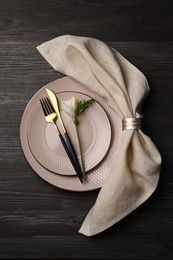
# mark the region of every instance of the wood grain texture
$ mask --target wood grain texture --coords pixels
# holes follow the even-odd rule
[[[173,152],[173,104],[172,100],[173,92],[172,84],[173,80],[172,8],[169,1],[127,1],[56,1],[0,0],[0,259],[138,259],[173,259]],[[94,203],[99,191],[95,191],[84,193],[76,193],[62,190],[52,186],[39,178],[26,162],[20,146],[19,131],[21,116],[26,105],[35,92],[47,83],[63,76],[51,68],[36,50],[36,46],[45,41],[63,34],[70,34],[87,36],[101,39],[115,48],[146,75],[150,85],[151,91],[143,106],[142,112],[144,116],[144,132],[151,137],[161,153],[163,161],[161,176],[158,188],[148,201],[128,216],[108,230],[92,238],[85,237],[77,233],[85,216]]]
[[[172,13],[173,9],[171,0],[150,0],[145,1],[131,0],[123,0],[119,1],[111,0],[58,0],[23,0],[5,0],[7,1],[0,0],[0,8],[1,12],[0,21],[2,25],[2,37],[11,37],[15,39],[28,41],[30,38],[40,40],[41,42],[63,34],[68,34],[83,35],[98,38],[107,41],[160,41],[171,41],[173,38],[173,26],[172,28],[173,18]]]

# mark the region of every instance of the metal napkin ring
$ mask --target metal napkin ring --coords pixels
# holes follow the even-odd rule
[[[142,127],[142,116],[138,118],[126,118],[122,119],[122,124],[123,130],[128,130],[137,129],[141,129]]]

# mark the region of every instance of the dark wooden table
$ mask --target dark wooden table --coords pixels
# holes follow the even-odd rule
[[[173,140],[173,12],[171,1],[157,0],[94,1],[40,0],[0,0],[0,259],[138,259],[173,259]],[[128,216],[108,230],[92,238],[88,238],[77,233],[84,218],[95,201],[98,191],[79,193],[65,191],[52,186],[39,178],[26,162],[20,145],[19,132],[20,121],[24,108],[34,93],[47,83],[63,75],[54,71],[41,56],[36,49],[38,44],[63,34],[70,34],[97,38],[108,43],[114,47],[145,74],[150,84],[151,92],[144,104],[142,111],[144,116],[144,131],[151,137],[161,153],[163,160],[160,182],[157,189],[149,200]]]

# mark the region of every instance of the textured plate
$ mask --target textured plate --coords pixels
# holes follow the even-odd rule
[[[122,129],[122,120],[116,112],[111,109],[101,97],[97,95],[80,83],[73,79],[69,77],[64,77],[64,78],[56,80],[48,84],[39,90],[32,98],[27,105],[23,114],[20,127],[20,135],[21,145],[26,159],[35,172],[43,179],[49,183],[57,187],[68,190],[75,191],[87,191],[96,189],[101,187],[106,179],[111,167],[112,156],[116,156],[121,143]],[[28,140],[27,136],[28,126],[29,122],[34,110],[36,109],[39,104],[39,99],[44,97],[46,94],[46,88],[50,89],[56,93],[67,91],[71,91],[80,92],[92,97],[103,107],[107,114],[109,118],[111,126],[111,141],[109,149],[104,159],[101,163],[90,172],[87,177],[87,181],[83,184],[81,184],[77,176],[67,176],[56,174],[50,171],[41,165],[35,158],[32,153],[28,144]]]
[[[49,170],[56,173],[64,175],[77,175],[73,168],[68,157],[67,156],[59,138],[53,124],[47,123],[43,115],[41,105],[39,105],[34,111],[30,119],[28,126],[28,143],[33,155],[40,164]],[[86,171],[93,169],[97,164],[101,162],[108,150],[110,144],[111,136],[111,129],[109,120],[105,112],[98,102],[93,102],[93,104],[84,111],[79,117],[79,131],[81,138],[82,145]],[[91,98],[81,93],[75,92],[64,92],[57,94],[59,102],[60,110],[68,133],[73,143],[75,150],[80,162],[80,154],[78,142],[75,127],[73,122],[69,115],[62,110],[62,102],[68,100],[73,96],[80,100],[86,100]],[[58,119],[57,124],[61,131],[61,126]]]

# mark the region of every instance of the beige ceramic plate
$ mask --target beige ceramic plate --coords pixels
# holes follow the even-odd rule
[[[88,89],[80,83],[69,77],[64,77],[48,84],[39,90],[32,98],[27,105],[23,114],[20,127],[20,135],[21,145],[25,156],[28,162],[35,172],[43,179],[49,183],[57,187],[68,190],[77,191],[87,191],[96,189],[102,187],[103,184],[110,170],[112,156],[117,152],[121,142],[122,128],[122,120],[117,113],[110,108],[105,102],[104,100]],[[94,98],[103,108],[106,112],[109,118],[111,127],[111,140],[110,145],[108,151],[101,162],[94,168],[91,171],[88,175],[87,180],[84,184],[81,184],[77,176],[67,176],[54,173],[49,170],[41,165],[38,161],[33,155],[29,146],[28,141],[28,131],[29,123],[33,114],[33,112],[39,105],[39,99],[46,96],[46,87],[57,93],[68,91],[72,91],[82,93],[89,96]]]
[[[47,123],[44,117],[41,105],[38,105],[34,111],[30,119],[28,126],[28,143],[33,155],[40,164],[49,170],[56,173],[64,175],[77,175],[73,168],[68,157],[67,156],[60,140],[54,127],[52,123]],[[109,120],[105,112],[98,102],[94,101],[92,105],[79,116],[79,131],[81,139],[83,151],[86,172],[94,168],[97,164],[101,162],[108,150],[110,144],[111,138],[111,129]],[[62,102],[68,100],[73,96],[80,100],[86,100],[91,98],[83,94],[76,92],[64,92],[62,93],[58,93],[57,96],[58,97],[61,114],[68,133],[72,141],[79,160],[80,162],[80,154],[78,142],[76,132],[75,126],[72,120],[68,114],[63,111],[62,106]],[[61,131],[61,126],[58,119],[57,124]]]

